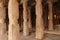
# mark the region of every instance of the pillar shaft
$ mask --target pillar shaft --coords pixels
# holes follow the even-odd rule
[[[38,39],[42,39],[44,34],[44,27],[42,15],[43,15],[42,8],[42,0],[36,0],[36,38]]]
[[[48,28],[49,30],[53,30],[53,17],[52,6],[52,1],[50,0],[48,0],[48,4],[49,12],[48,11],[49,15],[48,14],[49,18],[49,23]]]
[[[6,16],[4,4],[4,0],[0,0],[0,37],[2,34],[3,36],[5,32],[6,34],[6,25],[5,20]]]
[[[0,40],[5,40],[5,38],[8,39],[4,36],[6,36],[6,31],[7,33],[6,28],[6,22],[5,24],[6,14],[4,4],[4,0],[0,0]]]
[[[27,0],[23,0],[23,20],[24,18],[23,27],[23,35],[25,36],[29,35],[29,31],[28,22],[28,9]]]
[[[29,32],[32,32],[32,28],[31,19],[31,13],[30,9],[32,8],[28,7],[28,22]]]
[[[18,4],[17,0],[9,0],[8,10],[9,22],[9,29],[8,36],[8,40],[20,40],[19,37],[20,37],[19,32],[19,26],[18,22],[19,14],[19,9],[18,11],[19,7],[18,9]]]

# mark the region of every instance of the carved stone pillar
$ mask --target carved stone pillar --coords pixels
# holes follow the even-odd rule
[[[30,11],[31,7],[28,7],[28,22],[29,32],[32,32],[32,28],[31,19],[31,9]]]
[[[28,9],[27,0],[23,0],[23,20],[24,18],[23,27],[23,35],[25,36],[29,35],[29,31],[28,22]]]
[[[18,22],[19,14],[19,9],[18,11],[19,7],[18,9],[18,4],[17,0],[9,0],[8,10],[9,22],[9,29],[8,36],[8,40],[20,40],[19,37],[20,39],[19,30],[19,26]]]
[[[48,14],[49,12],[48,17],[49,23],[48,28],[49,30],[53,30],[53,17],[52,6],[52,0],[48,0],[48,7],[49,11]]]
[[[44,26],[43,19],[42,14],[43,16],[42,7],[42,0],[36,0],[36,38],[38,39],[42,39],[44,35]]]
[[[2,40],[2,38],[1,37],[5,35],[6,31],[6,25],[5,20],[6,16],[4,4],[4,0],[0,0],[0,40]]]

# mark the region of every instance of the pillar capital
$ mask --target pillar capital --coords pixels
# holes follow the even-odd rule
[[[52,3],[54,1],[52,0],[47,0],[47,3]]]

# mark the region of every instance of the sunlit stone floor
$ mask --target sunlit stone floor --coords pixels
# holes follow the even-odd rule
[[[44,39],[42,40],[60,40],[60,36],[56,35],[49,34],[45,34],[44,37]],[[32,34],[26,37],[25,37],[21,35],[21,40],[38,40],[35,38],[35,34],[33,32]]]
[[[58,35],[56,35],[46,34],[43,36],[45,36],[43,40],[60,40],[60,36]],[[30,35],[26,37],[23,36],[21,32],[20,37],[21,35],[20,39],[23,40],[38,40],[35,38],[35,34],[33,33]],[[0,40],[7,40],[8,37],[7,34],[4,34],[4,36],[0,37]]]

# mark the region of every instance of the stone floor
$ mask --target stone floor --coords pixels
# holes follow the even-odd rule
[[[60,36],[58,35],[47,34],[43,35],[45,36],[43,40],[60,40]],[[30,35],[26,37],[23,36],[21,32],[21,36],[20,34],[21,38],[21,40],[36,40],[35,35],[33,32],[31,35]],[[3,35],[5,36],[0,37],[0,40],[7,40],[8,36],[7,38],[7,34]]]
[[[43,35],[45,36],[43,40],[60,40],[60,36],[58,35],[47,34]],[[23,37],[21,34],[21,40],[36,40],[34,33],[32,33],[32,34],[26,37]]]

